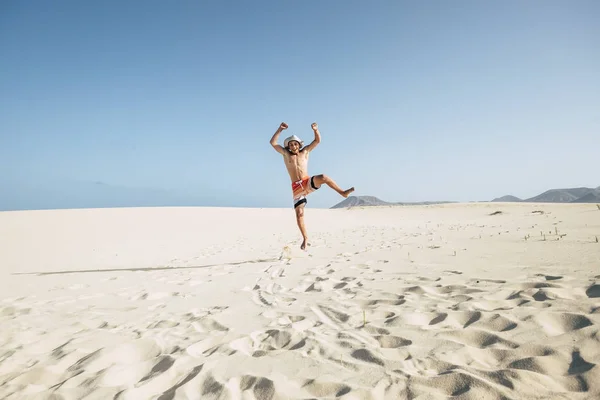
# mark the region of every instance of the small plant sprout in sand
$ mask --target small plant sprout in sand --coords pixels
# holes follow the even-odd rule
[[[600,209],[600,204],[596,204],[598,209],[599,211]]]
[[[280,261],[286,260],[289,262],[291,261],[292,257],[292,252],[290,247],[288,246],[284,246],[284,247],[281,254],[279,258]]]

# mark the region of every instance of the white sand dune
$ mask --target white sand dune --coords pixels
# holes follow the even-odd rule
[[[600,399],[600,242],[600,213],[594,204],[560,204],[476,203],[423,206],[325,210],[307,209],[306,217],[312,245],[302,252],[292,209],[150,208],[9,212],[0,213],[0,399],[298,399],[321,398],[366,399]]]

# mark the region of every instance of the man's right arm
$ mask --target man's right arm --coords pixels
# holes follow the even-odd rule
[[[285,154],[285,150],[282,146],[277,143],[278,141],[279,136],[283,130],[287,129],[287,127],[288,127],[286,123],[281,123],[280,127],[277,130],[272,137],[270,141],[270,143],[275,150],[279,153],[281,154]]]

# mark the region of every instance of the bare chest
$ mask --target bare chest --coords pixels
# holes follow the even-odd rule
[[[306,165],[307,161],[307,156],[303,154],[298,154],[300,155],[290,155],[284,158],[286,163],[289,167],[298,166],[298,167]]]

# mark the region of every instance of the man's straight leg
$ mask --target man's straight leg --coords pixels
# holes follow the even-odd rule
[[[306,248],[307,242],[307,237],[306,230],[304,222],[304,211],[306,202],[302,202],[302,203],[295,206],[295,210],[297,222],[299,228],[301,232],[303,238],[303,242],[301,246],[302,251]]]

